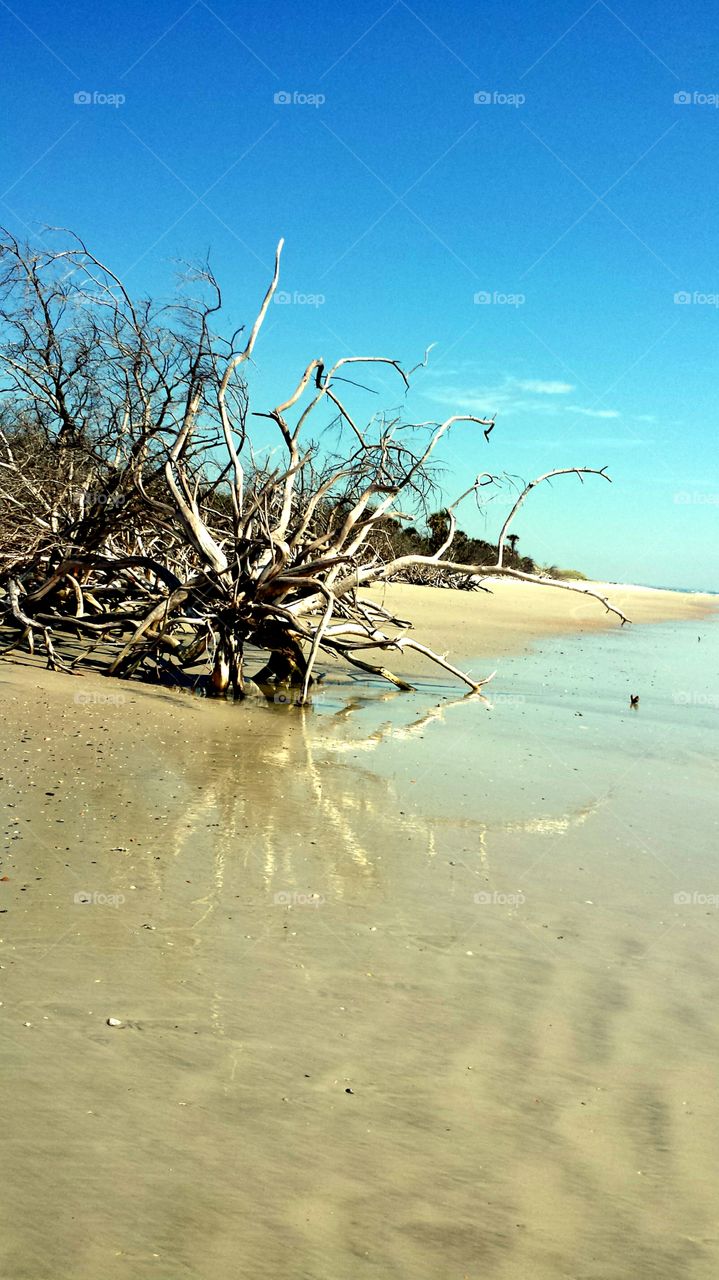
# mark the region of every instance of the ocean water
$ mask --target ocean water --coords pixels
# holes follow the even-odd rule
[[[692,587],[678,586],[671,586],[652,584],[644,584],[652,589],[676,591],[685,594],[695,594],[697,593],[716,596],[719,595],[718,591],[707,588],[703,586]]]
[[[349,752],[398,786],[419,776],[442,777],[441,793],[427,792],[428,803],[459,812],[465,799],[470,806],[480,799],[485,812],[505,812],[507,802],[538,806],[555,802],[544,793],[562,791],[568,795],[615,785],[632,797],[627,770],[633,770],[634,804],[645,784],[674,787],[676,780],[687,781],[690,767],[711,772],[716,758],[716,735],[719,724],[719,625],[713,621],[619,628],[580,638],[560,637],[543,640],[532,654],[463,663],[477,674],[498,670],[483,698],[465,695],[445,682],[418,681],[415,694],[396,693],[379,684],[358,683],[351,699],[344,684],[325,687],[316,704],[317,721],[338,754]],[[632,694],[640,696],[637,709],[629,707]]]

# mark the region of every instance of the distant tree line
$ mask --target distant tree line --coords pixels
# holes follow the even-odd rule
[[[450,518],[445,510],[431,512],[426,519],[426,527],[419,528],[390,516],[379,519],[372,537],[373,549],[380,559],[390,561],[407,556],[434,556],[446,541],[450,532]],[[457,527],[452,543],[452,560],[460,564],[475,565],[491,565],[497,562],[498,544],[471,536]],[[473,584],[464,575],[451,573],[431,566],[420,565],[401,570],[397,576],[409,581],[424,581],[437,585],[467,587]],[[507,544],[504,551],[504,562],[507,567],[529,573],[536,572],[536,563],[531,557],[520,555],[517,550],[518,535],[512,534],[507,536]]]

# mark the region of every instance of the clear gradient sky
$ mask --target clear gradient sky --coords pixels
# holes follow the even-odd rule
[[[408,410],[419,420],[465,411],[499,416],[490,444],[462,427],[442,455],[448,497],[485,469],[530,477],[555,466],[607,464],[615,484],[569,478],[534,496],[516,523],[521,549],[540,560],[579,568],[595,577],[719,590],[719,472],[717,442],[718,261],[719,35],[715,5],[566,0],[551,4],[413,0],[338,6],[323,1],[243,5],[227,0],[0,1],[3,143],[0,158],[0,218],[15,234],[35,236],[45,223],[72,227],[137,291],[169,292],[177,260],[211,256],[233,321],[250,321],[267,284],[276,240],[287,238],[281,288],[291,301],[274,305],[256,352],[257,408],[278,402],[314,355],[385,354],[414,365],[430,342],[437,343],[413,390]],[[396,389],[375,379],[380,396],[355,400],[358,413],[399,402]],[[499,510],[488,523],[468,507],[461,523],[477,536],[496,536]]]

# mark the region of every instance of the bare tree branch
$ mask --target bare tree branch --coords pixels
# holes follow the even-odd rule
[[[410,625],[359,592],[373,582],[430,571],[443,581],[480,587],[493,578],[506,577],[583,593],[624,621],[624,614],[591,588],[544,577],[515,554],[509,528],[533,488],[558,476],[606,475],[606,468],[568,467],[548,472],[521,488],[486,559],[470,564],[455,512],[472,494],[482,508],[502,491],[500,477],[484,469],[460,496],[448,502],[437,489],[437,461],[443,441],[458,428],[488,444],[495,418],[457,412],[441,422],[409,422],[399,410],[360,422],[345,388],[374,392],[373,373],[392,372],[406,395],[413,372],[426,367],[431,347],[408,374],[397,359],[376,355],[313,358],[272,409],[252,409],[244,368],[251,360],[279,280],[283,241],[277,245],[273,274],[248,335],[219,329],[223,294],[208,265],[188,273],[180,296],[169,305],[131,297],[121,280],[72,233],[54,229],[60,245],[31,250],[5,231],[0,242],[0,617],[10,649],[24,646],[44,652],[49,666],[82,670],[82,641],[103,658],[108,674],[175,681],[179,686],[244,697],[246,653],[251,645],[267,658],[255,678],[269,698],[284,688],[296,689],[299,703],[310,701],[322,653],[408,690],[407,680],[365,658],[365,653],[419,653],[477,693],[490,677],[477,679],[405,633]],[[271,425],[270,444],[247,424],[261,419]],[[420,538],[414,524],[429,523],[433,537]],[[73,648],[71,662],[58,656],[62,643]]]

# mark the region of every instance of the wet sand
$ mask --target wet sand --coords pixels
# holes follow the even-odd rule
[[[696,623],[543,638],[534,655],[503,659],[490,702],[464,698],[434,677],[411,696],[331,678],[314,709],[218,706],[177,694],[0,664],[3,837],[0,932],[4,1073],[2,1274],[13,1280],[103,1280],[364,1277],[578,1280],[715,1280],[719,1258],[717,1227],[719,1114],[713,1086],[719,1044],[715,776],[719,624],[697,614]],[[639,715],[627,710],[635,685],[642,696]],[[476,645],[480,664],[498,652]]]

